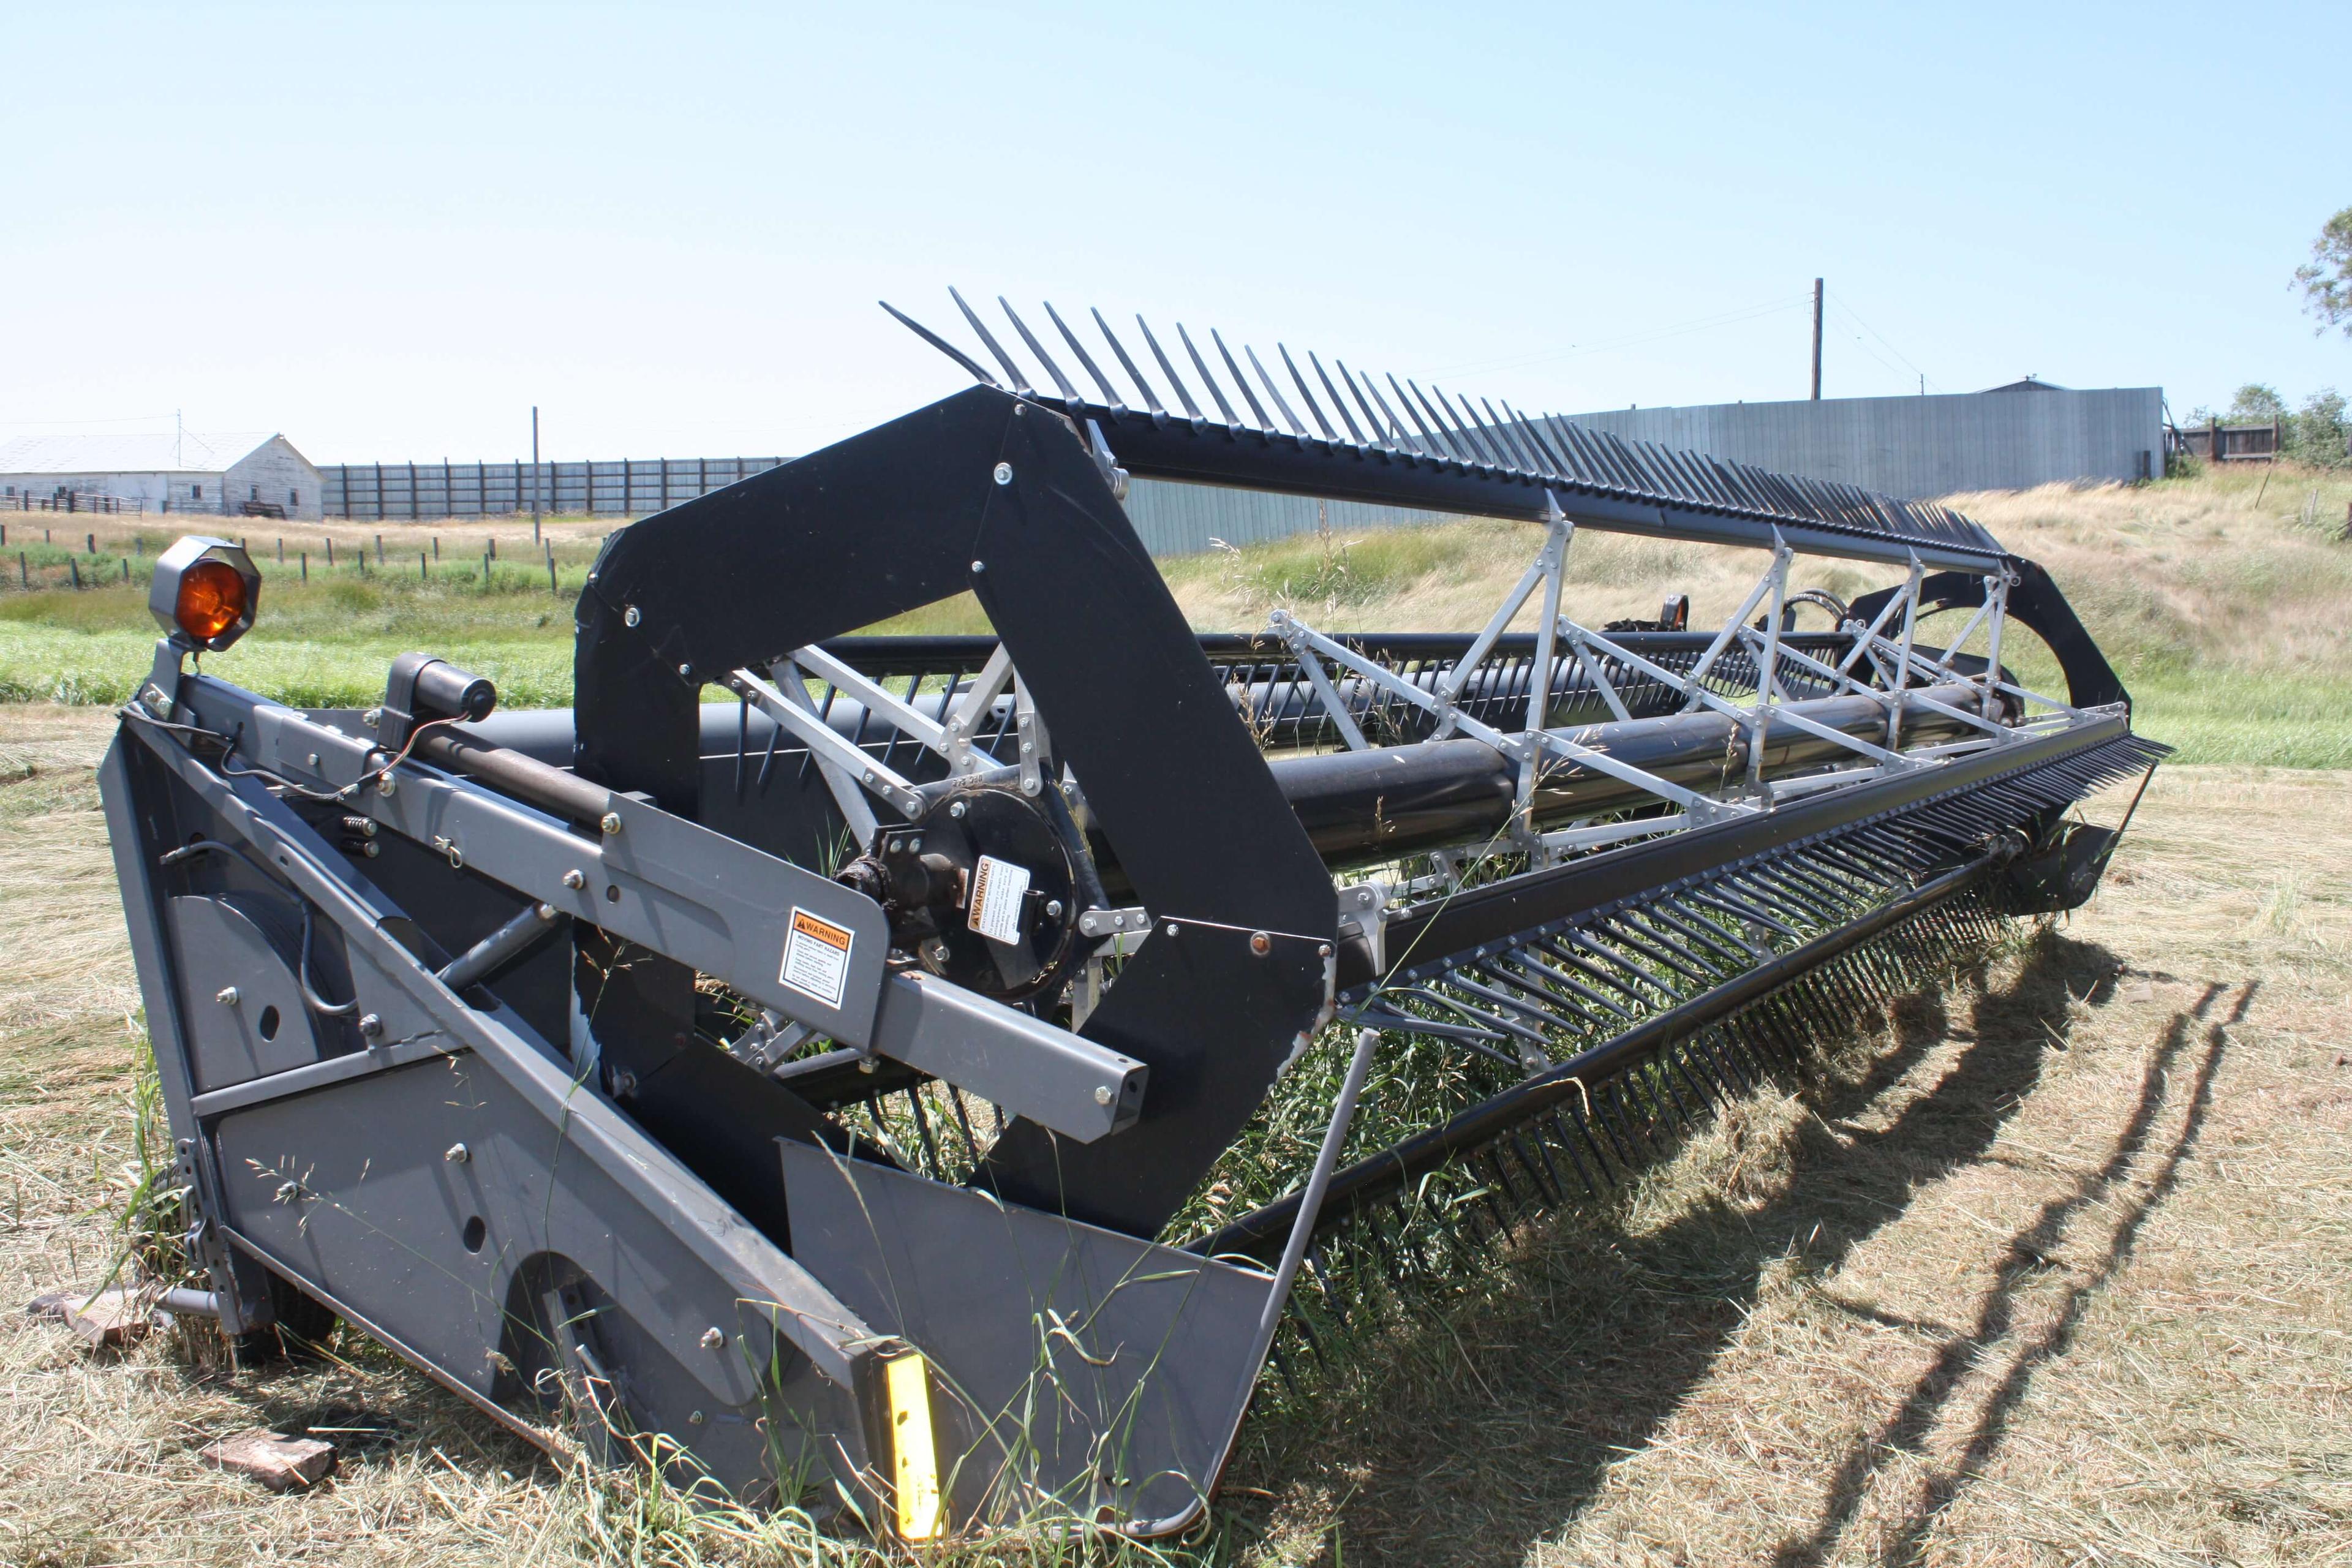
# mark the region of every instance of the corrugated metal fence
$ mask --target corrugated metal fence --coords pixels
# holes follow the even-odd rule
[[[637,516],[654,512],[780,465],[785,458],[772,457],[563,462],[456,463],[447,461],[321,465],[323,510],[329,518],[415,521],[529,512],[535,500],[543,511],[572,515]]]
[[[550,513],[630,518],[657,511],[781,465],[782,457],[495,464],[445,462],[328,465],[320,468],[324,512],[332,519],[418,521],[529,512],[535,491],[541,510]],[[1126,507],[1149,551],[1160,556],[1202,553],[1221,542],[1239,546],[1328,528],[1344,531],[1444,521],[1444,514],[1181,483],[1139,479],[1132,481]]]
[[[1838,399],[1612,410],[1571,416],[1577,424],[1786,473],[1848,483],[1903,499],[1926,499],[1975,490],[2023,489],[2049,482],[2143,479],[2162,475],[2165,446],[2161,388],[2075,390],[2039,385],[1977,394]]]

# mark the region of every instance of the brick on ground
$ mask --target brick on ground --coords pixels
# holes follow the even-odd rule
[[[216,1441],[200,1451],[205,1464],[255,1479],[272,1491],[283,1492],[310,1487],[334,1470],[337,1456],[333,1444],[313,1438],[294,1438],[257,1427]]]

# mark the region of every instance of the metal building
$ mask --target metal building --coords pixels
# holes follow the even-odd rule
[[[2074,390],[2031,378],[1975,394],[1832,399],[1612,410],[1573,416],[1575,423],[1628,438],[1697,451],[1776,471],[1846,483],[1904,498],[1929,498],[1968,491],[2022,489],[2051,482],[2143,479],[2162,474],[2164,448],[2163,392],[2159,387]]]
[[[314,521],[322,517],[320,472],[279,433],[195,434],[28,436],[0,445],[0,504],[13,509],[62,502],[76,510],[93,510],[89,502],[139,504],[147,511],[277,516]]]

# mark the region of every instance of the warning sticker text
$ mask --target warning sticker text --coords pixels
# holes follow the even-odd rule
[[[780,983],[837,1009],[843,1003],[855,933],[797,906],[792,910],[790,930],[783,952]]]

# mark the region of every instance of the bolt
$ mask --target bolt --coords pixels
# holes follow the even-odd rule
[[[380,707],[368,709],[362,716],[363,724],[370,728],[374,728],[382,722],[383,710]]]
[[[223,1005],[233,1007],[238,1005],[240,998],[238,987],[232,985],[221,989],[216,994],[216,1000]]]
[[[677,668],[677,673],[681,679],[691,679],[693,673],[691,664],[682,663]]]
[[[1045,906],[1044,912],[1047,920],[1058,920],[1062,914],[1065,908],[1059,900],[1049,900]]]
[[[1318,944],[1318,956],[1327,958],[1332,955],[1332,946],[1328,943]]]
[[[961,819],[967,815],[968,808],[966,803],[961,801],[957,801],[950,804],[949,814],[951,818]]]
[[[1172,921],[1165,927],[1165,934],[1168,938],[1174,939],[1178,934],[1179,927]]]
[[[1096,1103],[1100,1106],[1108,1106],[1113,1100],[1113,1090],[1107,1085],[1097,1085],[1092,1093]]]
[[[975,574],[983,574],[985,569],[983,562],[976,560],[971,563],[971,572]]]
[[[396,780],[389,771],[383,773],[376,780],[376,789],[380,795],[386,797],[394,795],[396,790]]]
[[[320,755],[316,752],[310,752],[307,754],[306,764],[310,770],[315,771],[320,766]]]
[[[630,605],[625,611],[624,619],[625,627],[635,628],[640,623],[643,616],[638,607]]]
[[[444,1154],[445,1162],[455,1163],[465,1163],[470,1159],[469,1152],[466,1144],[461,1142],[452,1145]]]
[[[993,478],[995,483],[1000,486],[1005,486],[1011,484],[1013,475],[1013,469],[1009,462],[1001,461],[994,466]]]
[[[363,1037],[371,1041],[380,1038],[384,1030],[380,1016],[371,1013],[361,1016],[358,1026]]]
[[[705,1330],[698,1342],[704,1349],[716,1350],[720,1348],[726,1343],[726,1336],[722,1330],[715,1325]]]
[[[564,887],[573,889],[583,889],[585,880],[583,872],[578,868],[572,868],[562,874],[562,882]]]
[[[1272,944],[1270,934],[1261,931],[1253,933],[1249,940],[1249,946],[1255,955],[1264,956],[1270,952]]]
[[[706,1415],[702,1410],[697,1409],[690,1412],[688,1418],[689,1425],[698,1426],[706,1423]]]
[[[620,816],[615,812],[606,812],[600,820],[600,827],[604,835],[609,837],[617,836],[621,833],[623,825]]]

